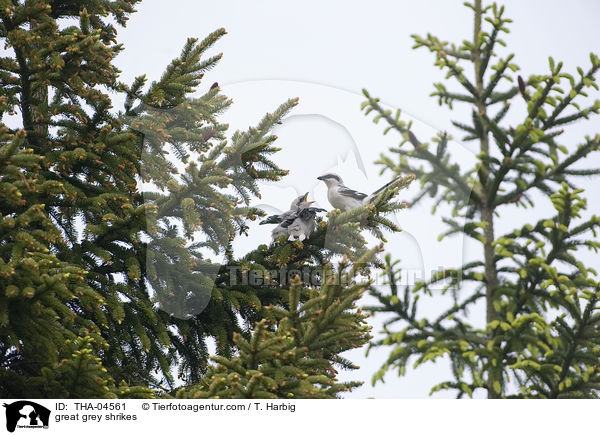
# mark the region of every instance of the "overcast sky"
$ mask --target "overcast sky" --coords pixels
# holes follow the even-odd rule
[[[303,1],[301,5],[278,1],[228,1],[214,2],[145,0],[118,35],[126,50],[116,59],[124,81],[131,82],[135,76],[146,73],[150,80],[158,79],[171,59],[178,56],[187,37],[203,38],[214,29],[224,27],[228,33],[210,53],[224,52],[223,60],[204,79],[203,90],[218,80],[224,93],[234,99],[234,106],[222,117],[235,129],[247,128],[289,97],[300,97],[300,103],[287,122],[277,129],[278,143],[283,149],[276,161],[292,173],[276,185],[264,186],[262,200],[256,203],[268,210],[284,209],[297,194],[307,192],[328,210],[324,187],[315,177],[327,171],[335,171],[343,177],[348,186],[370,192],[389,180],[390,174],[379,175],[379,168],[373,163],[381,153],[398,144],[398,136],[382,136],[382,126],[374,124],[360,112],[361,89],[366,88],[390,107],[403,109],[405,120],[415,120],[415,131],[426,140],[440,130],[449,130],[458,140],[462,136],[451,129],[450,119],[464,119],[465,112],[458,108],[453,112],[441,107],[429,95],[442,76],[427,49],[412,50],[411,34],[432,34],[455,43],[472,38],[472,13],[457,0],[401,1]],[[565,62],[565,71],[574,73],[577,66],[588,67],[590,50],[600,55],[600,1],[511,0],[504,2],[507,16],[513,19],[511,34],[503,37],[515,58],[523,76],[547,73],[548,55]],[[404,231],[391,237],[387,249],[409,270],[426,273],[442,266],[456,266],[466,259],[480,256],[480,251],[456,239],[439,244],[436,237],[443,231],[440,215],[431,215],[428,207],[418,207],[395,217]],[[447,379],[449,371],[444,363],[423,367],[400,379],[391,371],[384,382],[372,388],[369,381],[389,351],[385,349],[364,357],[364,350],[352,352],[349,357],[361,365],[361,370],[344,375],[344,379],[365,380],[366,384],[348,397],[427,397],[432,384]],[[236,242],[239,256],[259,243],[269,243],[269,228],[255,226],[248,237]],[[473,147],[456,141],[452,145],[454,159],[463,162],[473,158]],[[589,122],[576,127],[570,134],[574,146],[578,137],[600,130]],[[502,217],[499,228],[508,227],[533,214],[529,212]],[[589,193],[590,212],[598,213],[600,200]],[[471,312],[475,325],[483,321],[483,309]],[[533,211],[543,217],[550,209],[542,204]],[[427,309],[435,313],[439,300],[428,301]],[[373,322],[376,334],[379,322],[376,318]],[[449,397],[453,395],[438,394],[433,397]]]

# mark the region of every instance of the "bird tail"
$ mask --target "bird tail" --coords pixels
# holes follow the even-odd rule
[[[388,188],[396,183],[400,180],[402,180],[403,177],[400,176],[387,183],[372,193],[369,198],[368,202],[371,202],[376,196],[384,191]]]

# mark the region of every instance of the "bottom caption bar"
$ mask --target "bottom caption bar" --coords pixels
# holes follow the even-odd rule
[[[216,431],[220,434],[267,434],[277,432],[293,434],[314,430],[319,433],[362,434],[382,429],[410,433],[481,434],[483,429],[486,435],[530,431],[547,434],[579,433],[596,427],[596,423],[592,420],[598,403],[592,400],[570,401],[462,400],[287,400],[50,400],[4,400],[3,425],[8,433],[28,434],[44,428],[49,433],[88,435],[132,431],[148,434],[170,434],[174,429],[197,432]]]

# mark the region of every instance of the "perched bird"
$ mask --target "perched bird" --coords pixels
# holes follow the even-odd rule
[[[298,208],[301,203],[305,202],[309,192],[304,193],[306,194],[299,196],[293,200],[288,211],[281,214],[269,216],[264,220],[260,222],[260,225],[269,224],[278,224],[276,228],[272,230],[272,235],[273,241],[279,237],[284,234],[288,234],[288,229],[280,224],[284,222],[289,218],[294,215]]]
[[[295,213],[294,213],[283,222],[280,225],[284,228],[286,228],[289,235],[288,240],[298,240],[302,241],[309,237],[314,230],[315,226],[315,219],[317,212],[326,212],[323,208],[309,207],[314,201],[308,202],[305,201],[300,203]]]
[[[328,191],[327,195],[329,201],[332,206],[343,211],[348,211],[369,204],[381,193],[402,177],[399,177],[386,184],[369,195],[356,191],[345,186],[341,178],[337,174],[329,173],[316,178],[322,181],[327,185]]]
[[[307,201],[309,191],[298,197],[292,202],[288,211],[284,213],[270,216],[261,222],[260,225],[267,224],[278,224],[276,228],[272,231],[272,238],[275,240],[282,235],[286,234],[289,235],[288,240],[303,240],[311,234],[314,229],[315,217],[317,212],[326,210],[309,206],[314,202],[312,201]]]

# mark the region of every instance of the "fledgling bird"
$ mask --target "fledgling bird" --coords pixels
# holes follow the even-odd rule
[[[308,231],[310,224],[310,217],[312,213],[312,224],[314,228],[314,216],[317,210],[319,211],[324,209],[316,209],[309,206],[313,202],[308,202],[307,199],[309,192],[304,193],[306,194],[300,196],[293,200],[288,211],[281,214],[269,216],[259,224],[278,224],[276,228],[272,231],[272,239],[275,240],[285,234],[289,235],[289,240],[294,240],[300,237],[301,233],[305,233],[305,237],[300,240],[304,240],[313,230]],[[291,229],[293,234],[289,233]]]
[[[282,227],[286,228],[289,235],[288,240],[292,241],[297,240],[303,241],[311,235],[315,227],[315,220],[317,212],[325,212],[325,209],[310,206],[314,201],[309,202],[305,201],[300,203],[295,213],[283,222],[281,224]]]
[[[276,228],[272,232],[272,236],[273,240],[275,240],[282,235],[288,233],[287,228],[280,225],[284,222],[289,218],[294,215],[298,208],[301,203],[305,202],[309,192],[304,193],[306,194],[299,196],[293,200],[288,211],[281,214],[269,216],[264,220],[260,222],[260,225],[269,224],[278,224]]]
[[[278,224],[276,228],[272,231],[272,239],[275,240],[285,234],[289,235],[288,240],[304,240],[311,234],[314,229],[316,213],[320,211],[326,211],[326,210],[309,206],[314,202],[312,201],[307,201],[309,191],[298,197],[292,201],[289,211],[278,215],[273,215],[268,217],[259,224]]]
[[[347,211],[367,205],[373,201],[378,195],[401,178],[400,176],[386,184],[369,195],[349,188],[344,185],[342,179],[336,174],[328,173],[316,178],[326,183],[328,189],[327,196],[330,203],[333,207],[343,211]]]

